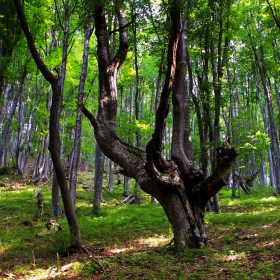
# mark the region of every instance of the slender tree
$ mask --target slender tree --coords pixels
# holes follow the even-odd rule
[[[34,60],[41,72],[52,88],[52,103],[50,111],[49,131],[50,135],[49,140],[49,149],[57,178],[59,184],[65,211],[65,213],[68,223],[70,231],[70,250],[79,251],[82,249],[80,231],[68,188],[68,184],[60,158],[60,143],[59,124],[61,97],[62,99],[61,91],[60,78],[52,73],[48,68],[41,58],[39,53],[36,47],[35,42],[24,13],[22,4],[20,0],[14,0],[20,22],[28,43],[29,48]]]
[[[81,142],[82,124],[82,113],[79,107],[77,109],[75,132],[74,147],[73,151],[71,164],[69,172],[70,191],[70,195],[74,206],[75,206],[76,192],[76,183],[78,170],[78,166],[80,159]],[[82,102],[84,95],[85,81],[86,81],[88,61],[89,45],[91,34],[92,36],[93,29],[90,24],[89,19],[85,17],[84,30],[84,42],[83,59],[81,72],[80,76],[80,80],[78,98],[78,104]]]

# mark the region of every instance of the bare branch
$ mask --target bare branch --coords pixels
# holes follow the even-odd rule
[[[177,186],[181,184],[181,180],[179,174],[177,166],[173,161],[167,161],[163,159],[161,155],[162,143],[165,127],[165,122],[169,109],[169,99],[175,77],[176,61],[176,55],[181,26],[180,11],[176,4],[176,0],[172,4],[170,12],[170,16],[172,24],[172,28],[170,32],[168,50],[168,66],[164,86],[161,95],[159,106],[157,110],[156,116],[155,129],[151,141],[146,145],[147,158],[146,171],[153,180],[164,185],[171,186]]]
[[[109,32],[109,36],[110,35],[117,32],[121,31],[125,28],[129,26],[134,23],[136,18],[136,14],[134,15],[133,16],[132,21],[131,21],[123,26],[120,27],[113,30]]]

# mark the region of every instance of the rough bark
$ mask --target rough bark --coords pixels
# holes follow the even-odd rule
[[[215,171],[205,180],[201,171],[193,167],[183,152],[180,157],[179,152],[184,150],[182,142],[184,130],[184,126],[178,125],[174,130],[178,136],[178,140],[174,139],[173,156],[172,161],[165,160],[161,155],[162,141],[164,134],[166,116],[168,112],[169,97],[171,93],[172,84],[176,84],[175,70],[176,66],[177,45],[179,38],[181,25],[180,20],[180,13],[176,1],[171,4],[170,17],[173,24],[169,39],[168,64],[166,78],[157,112],[155,129],[152,140],[148,144],[145,151],[132,146],[120,139],[115,130],[115,117],[114,110],[109,114],[108,110],[116,108],[117,97],[116,76],[106,76],[106,69],[113,73],[117,72],[116,64],[109,63],[108,56],[109,43],[106,37],[106,23],[104,11],[101,7],[97,7],[95,15],[96,24],[96,34],[98,41],[98,56],[100,79],[99,113],[97,117],[93,116],[83,104],[79,104],[82,111],[89,120],[94,128],[95,137],[105,155],[123,168],[123,174],[136,180],[143,191],[155,197],[162,206],[173,228],[175,245],[177,251],[183,250],[186,246],[197,247],[203,247],[207,242],[207,237],[204,219],[205,208],[208,201],[227,183],[234,160],[237,155],[236,151],[231,147],[229,142],[225,142],[223,146],[217,148],[217,153]],[[174,117],[181,123],[184,119],[179,102],[183,91],[176,89],[173,97]],[[125,54],[127,49],[127,40],[122,41],[126,36],[120,37],[119,53]],[[125,32],[124,21],[120,21],[120,31]],[[123,55],[120,64],[125,59]],[[181,83],[179,77],[177,83]],[[106,89],[105,85],[111,86]]]

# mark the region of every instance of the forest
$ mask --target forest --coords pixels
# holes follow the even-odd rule
[[[280,58],[280,2],[276,0],[200,0],[196,1],[170,0],[156,1],[90,0],[0,0],[0,209],[2,213],[0,224],[0,279],[251,279],[276,279],[279,274],[280,246],[280,154],[279,150],[280,118],[279,64]]]

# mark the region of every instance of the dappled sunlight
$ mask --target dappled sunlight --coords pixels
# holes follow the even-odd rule
[[[45,279],[100,279],[101,275],[110,275],[112,279],[124,279],[133,271],[139,271],[138,279],[143,279],[144,275],[149,275],[152,280],[160,274],[164,280],[164,275],[176,278],[177,273],[182,273],[183,277],[189,274],[192,280],[198,275],[207,275],[211,279],[224,279],[223,275],[234,275],[235,279],[239,279],[243,273],[249,275],[248,268],[270,267],[271,262],[278,261],[279,257],[279,211],[277,207],[280,198],[268,196],[264,198],[250,198],[252,202],[242,199],[221,199],[221,206],[222,212],[219,214],[207,212],[205,222],[207,226],[210,247],[204,250],[188,250],[183,253],[184,258],[180,258],[181,264],[178,268],[178,256],[172,254],[174,245],[168,246],[173,238],[173,233],[170,225],[160,206],[151,205],[149,197],[144,197],[141,205],[125,205],[115,203],[122,200],[122,191],[116,192],[113,197],[104,192],[104,197],[107,203],[102,205],[102,211],[99,217],[91,215],[92,203],[92,193],[84,190],[78,191],[77,202],[77,214],[84,244],[89,252],[66,257],[58,256],[57,252],[64,252],[68,241],[68,228],[67,221],[61,217],[56,219],[64,229],[58,235],[50,236],[39,239],[34,236],[45,228],[45,221],[38,220],[36,215],[37,211],[35,197],[36,187],[26,185],[23,190],[5,191],[1,190],[1,204],[3,215],[0,225],[4,234],[0,237],[0,253],[1,261],[0,278],[9,279],[38,280]],[[48,219],[51,205],[50,187],[44,186],[43,192],[46,209],[44,219]],[[31,222],[32,226],[23,225],[26,221]],[[169,265],[164,265],[167,258]],[[20,210],[23,205],[24,211]]]
[[[156,237],[142,238],[138,239],[138,241],[139,245],[143,246],[152,247],[157,247],[162,246],[162,245],[167,243],[170,242],[170,238],[169,238],[165,236],[158,236]]]
[[[73,266],[70,267],[69,264],[68,264],[61,267],[59,266],[52,266],[45,269],[40,268],[40,269],[35,266],[34,266],[32,270],[28,270],[21,272],[25,275],[24,278],[19,279],[32,280],[55,279],[59,278],[60,279],[69,279],[69,274],[73,273],[71,272]],[[5,273],[5,279],[17,279],[15,274],[13,273]]]
[[[123,253],[133,251],[135,250],[135,247],[131,246],[133,247],[118,248],[112,249],[108,249],[108,252],[117,254],[119,253]]]
[[[278,245],[277,244],[277,242],[273,241],[269,242],[264,242],[260,244],[260,247],[264,248],[268,248],[274,246]]]
[[[165,236],[154,236],[156,237],[140,238],[136,240],[135,239],[135,243],[136,244],[125,247],[114,248],[108,249],[108,251],[115,254],[120,253],[125,253],[130,252],[137,251],[140,249],[142,250],[146,248],[153,248],[162,246],[169,243],[171,241],[170,238],[169,238]]]
[[[278,200],[276,197],[275,197],[269,196],[271,197],[265,197],[260,200],[265,202],[268,201],[273,201],[274,202]]]
[[[236,206],[240,204],[240,200],[234,199],[236,200],[231,200],[226,204],[230,207],[231,206]]]
[[[221,258],[222,261],[226,262],[230,262],[238,260],[245,259],[246,257],[246,253],[244,252],[239,253],[232,251],[231,252],[230,250],[229,255],[223,255]]]

